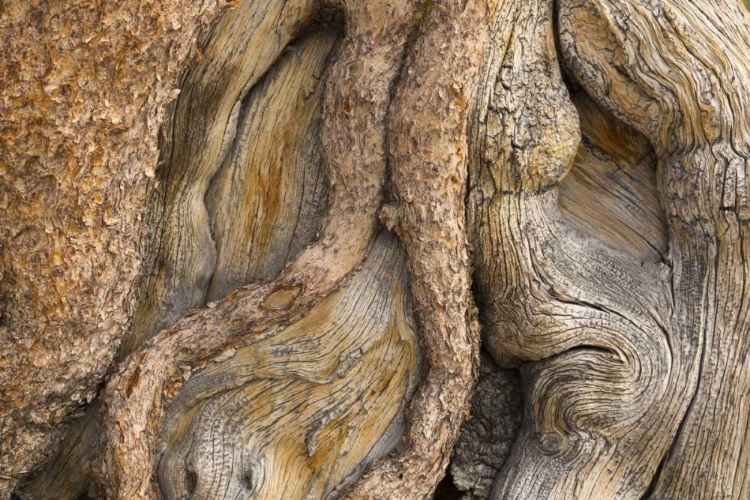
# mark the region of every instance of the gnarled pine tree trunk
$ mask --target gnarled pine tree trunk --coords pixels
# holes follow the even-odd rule
[[[411,499],[455,497],[505,499],[745,499],[750,497],[750,300],[744,290],[750,279],[750,18],[737,0],[401,0],[75,1],[0,2],[2,116],[0,134],[0,499]]]

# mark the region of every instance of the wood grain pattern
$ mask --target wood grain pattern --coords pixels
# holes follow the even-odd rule
[[[571,170],[561,181],[559,187],[559,206],[565,222],[578,231],[641,260],[653,262],[660,262],[667,253],[668,239],[665,216],[661,207],[656,184],[656,158],[647,139],[636,131],[602,110],[584,93],[580,92],[571,96],[579,116],[582,139]]]
[[[486,85],[486,112],[477,118],[475,152],[471,167],[470,211],[478,295],[485,345],[499,363],[521,364],[525,414],[520,434],[494,488],[492,498],[636,499],[644,494],[677,426],[684,407],[670,399],[676,384],[667,369],[671,356],[669,340],[664,331],[671,299],[667,283],[668,269],[662,264],[641,261],[571,228],[558,209],[558,186],[573,164],[580,140],[577,112],[562,81],[554,49],[551,1],[541,0],[523,4],[504,3],[499,11],[497,45]],[[659,418],[660,426],[641,425]]]
[[[566,62],[587,92],[601,104],[649,138],[658,157],[660,196],[670,231],[670,292],[674,301],[671,313],[670,370],[684,380],[670,395],[676,401],[690,394],[689,407],[652,489],[651,499],[713,499],[746,498],[750,492],[747,439],[749,409],[746,396],[750,382],[747,369],[748,315],[750,301],[744,291],[748,277],[748,167],[750,132],[746,114],[750,97],[750,19],[739,3],[730,0],[681,2],[665,0],[655,2],[598,0],[578,2],[561,1],[561,40]]]
[[[404,431],[402,411],[418,380],[417,342],[407,298],[405,258],[397,238],[384,232],[378,239],[364,265],[348,286],[335,292],[314,307],[306,317],[277,334],[259,337],[255,342],[234,352],[230,359],[215,363],[192,375],[169,409],[164,430],[166,453],[158,470],[165,499],[189,498],[327,499],[334,489],[351,480],[370,462],[388,452]]]
[[[172,327],[159,333],[138,353],[130,357],[109,383],[104,400],[105,428],[102,460],[96,470],[102,494],[113,499],[155,498],[158,494],[152,476],[156,462],[156,444],[166,405],[183,384],[182,373],[187,369],[196,370],[232,346],[238,347],[275,325],[284,325],[300,319],[319,301],[338,288],[363,261],[374,238],[385,170],[385,117],[389,102],[389,89],[399,67],[406,38],[406,26],[413,12],[411,3],[398,1],[373,5],[343,3],[340,8],[345,11],[348,27],[338,58],[331,68],[324,98],[322,139],[331,187],[329,210],[319,237],[313,245],[306,247],[273,281],[250,285],[194,314],[186,314]],[[186,214],[192,214],[201,222],[201,188],[208,184],[188,182],[189,201]],[[199,123],[185,128],[192,134],[207,133],[206,137],[197,139],[214,141],[211,151],[221,154],[224,134],[214,134],[216,128],[201,128]],[[306,18],[306,11],[297,9],[290,3],[273,1],[273,8],[288,8],[287,26],[299,26]],[[229,118],[239,93],[218,96],[223,121]],[[221,88],[210,77],[225,74],[201,71],[190,75],[208,78],[208,84]],[[190,276],[200,276],[205,265],[195,266],[200,272],[185,275],[187,289],[193,289]],[[263,32],[264,21],[253,29],[246,29],[243,36],[252,36],[254,31]],[[219,64],[223,56],[231,56],[220,51],[213,64]],[[364,62],[355,67],[348,63],[353,57]],[[168,293],[180,295],[180,289],[170,285]],[[229,89],[233,92],[244,87],[234,82]],[[287,24],[271,23],[275,28],[283,29]],[[186,235],[184,226],[174,235]],[[189,162],[196,161],[193,155],[187,155]]]
[[[207,300],[218,300],[246,283],[271,278],[315,236],[326,208],[327,182],[323,166],[319,136],[323,87],[323,73],[327,66],[328,58],[339,35],[336,30],[328,29],[303,36],[287,48],[271,70],[249,93],[239,114],[236,136],[232,148],[206,194],[206,203],[217,257],[207,294]]]

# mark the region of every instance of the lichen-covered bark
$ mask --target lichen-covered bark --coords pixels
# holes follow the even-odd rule
[[[0,327],[0,498],[8,498],[14,486],[46,453],[56,428],[71,411],[91,400],[115,353],[136,302],[132,286],[140,270],[143,212],[157,157],[157,134],[167,103],[175,97],[178,79],[199,36],[215,17],[223,3],[218,1],[196,2],[161,0],[94,3],[89,1],[7,2],[0,4],[2,116],[0,124],[0,257],[1,261],[0,296],[2,315]]]

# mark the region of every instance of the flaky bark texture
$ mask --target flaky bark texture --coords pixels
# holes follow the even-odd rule
[[[241,0],[214,24],[223,3],[141,2],[1,2],[0,19],[4,37],[0,217],[2,257],[0,339],[0,498],[78,500],[82,495],[110,499],[429,499],[453,457],[452,480],[473,499],[744,499],[750,496],[748,369],[749,189],[750,19],[735,0],[446,0]],[[486,354],[478,370],[480,328]]]
[[[8,498],[14,486],[45,454],[57,426],[70,411],[90,401],[111,362],[135,306],[132,286],[140,270],[142,224],[148,186],[156,168],[158,128],[163,120],[165,105],[177,95],[178,79],[199,36],[218,13],[224,2],[130,1],[95,5],[88,1],[4,2],[0,5],[2,114],[0,148],[0,270],[0,308],[3,317],[0,326],[0,498]]]

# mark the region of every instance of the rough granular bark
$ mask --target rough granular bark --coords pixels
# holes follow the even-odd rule
[[[522,400],[518,373],[513,370],[502,369],[495,364],[491,357],[483,353],[480,360],[479,379],[475,393],[472,398],[469,418],[462,427],[451,459],[450,472],[457,488],[468,493],[468,499],[488,499],[496,477],[508,457],[521,425],[522,409]]]
[[[82,0],[2,2],[0,6],[0,85],[3,97],[0,106],[0,307],[0,384],[0,498],[8,498],[16,482],[44,457],[57,426],[75,408],[91,401],[118,347],[135,305],[132,286],[139,273],[142,257],[142,224],[147,190],[158,160],[157,135],[166,104],[177,96],[178,79],[201,34],[213,22],[224,1],[136,0],[98,3]]]

